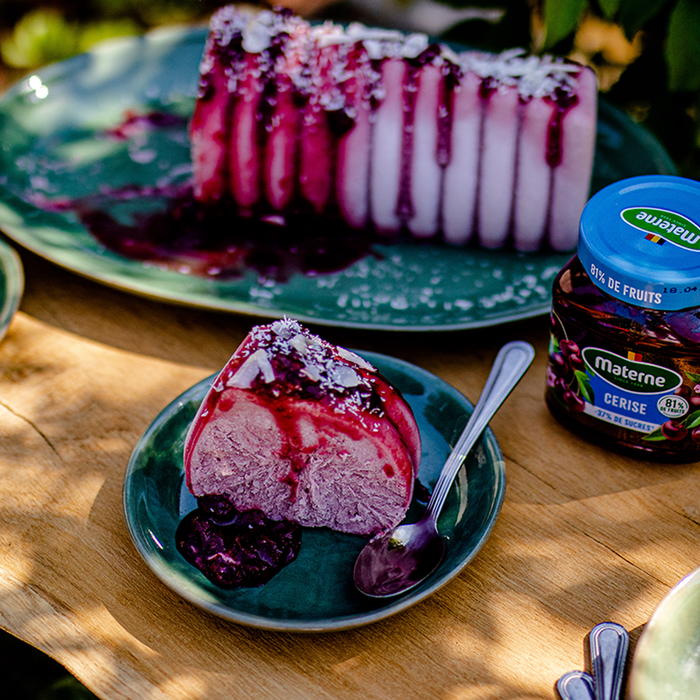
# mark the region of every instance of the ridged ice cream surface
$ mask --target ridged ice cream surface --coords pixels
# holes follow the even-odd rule
[[[195,199],[208,206],[228,205],[242,217],[271,217],[290,230],[304,231],[315,218],[335,219],[347,231],[364,231],[382,239],[429,239],[462,246],[473,242],[492,250],[508,246],[527,253],[548,246],[557,251],[573,250],[578,235],[578,220],[590,190],[597,119],[597,83],[593,70],[560,57],[528,55],[518,48],[496,54],[460,49],[436,42],[424,34],[369,28],[359,24],[310,23],[285,10],[250,12],[228,6],[214,14],[202,61],[198,98],[190,126]]]

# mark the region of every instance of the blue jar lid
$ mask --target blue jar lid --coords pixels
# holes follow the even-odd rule
[[[594,283],[611,296],[636,306],[666,310],[676,310],[700,306],[700,182],[674,176],[653,175],[629,178],[610,185],[596,193],[585,206],[580,221],[578,248],[579,259]]]

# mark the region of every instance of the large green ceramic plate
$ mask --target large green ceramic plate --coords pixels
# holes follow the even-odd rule
[[[551,280],[570,256],[550,253],[527,254],[404,243],[390,246],[375,245],[376,256],[368,256],[339,273],[314,276],[297,275],[284,284],[264,282],[252,271],[237,280],[216,280],[159,268],[121,257],[100,245],[72,212],[46,211],[40,203],[93,195],[101,189],[183,182],[190,177],[189,148],[185,124],[192,111],[205,32],[202,28],[160,30],[142,37],[117,40],[69,60],[45,68],[14,86],[0,101],[0,228],[17,242],[56,263],[100,282],[139,294],[188,305],[273,317],[289,314],[304,321],[327,325],[400,330],[440,330],[481,327],[541,314],[549,311]],[[593,189],[632,175],[675,172],[673,165],[657,141],[621,113],[602,102],[600,112]],[[158,112],[181,117],[180,123],[119,140],[105,135],[123,122],[128,112],[139,114]],[[163,205],[156,200],[148,204],[152,209]]]
[[[0,239],[0,340],[4,336],[11,321],[19,306],[24,288],[24,276],[20,259],[13,249]]]
[[[356,591],[351,577],[355,559],[367,540],[362,537],[335,532],[325,528],[303,528],[300,556],[262,587],[228,591],[215,586],[183,559],[175,547],[175,531],[182,517],[197,506],[184,483],[182,445],[188,427],[211,382],[211,378],[198,383],[163,410],[137,444],[127,469],[123,490],[125,518],[134,543],[147,564],[162,581],[189,601],[225,618],[260,628],[296,631],[315,631],[344,629],[370,623],[396,613],[427,597],[454,577],[471,561],[489,536],[501,508],[505,491],[505,465],[500,449],[490,428],[480,439],[459,473],[438,524],[447,542],[445,558],[434,574],[410,592],[385,600],[369,599]],[[444,462],[473,408],[465,397],[437,377],[408,363],[381,355],[362,352],[363,357],[375,365],[384,376],[401,390],[415,413],[422,439],[422,458],[418,479],[431,492]],[[407,520],[414,519],[423,507],[415,501],[409,510]]]
[[[635,649],[629,684],[629,700],[697,700],[700,696],[700,567],[681,580],[663,599],[647,624]]]

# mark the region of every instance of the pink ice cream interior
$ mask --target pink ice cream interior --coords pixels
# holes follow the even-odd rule
[[[410,502],[420,457],[420,438],[415,419],[403,398],[373,367],[353,353],[334,346],[311,334],[294,320],[287,319],[253,329],[215,381],[198,412],[187,439],[185,453],[187,483],[194,496],[225,494],[240,510],[259,509],[272,519],[286,519],[308,526],[323,526],[357,534],[371,534],[401,522]]]

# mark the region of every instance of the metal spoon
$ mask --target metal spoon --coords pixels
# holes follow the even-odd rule
[[[416,586],[436,569],[444,556],[445,544],[437,529],[437,521],[454,479],[469,452],[495,413],[519,381],[534,358],[534,348],[521,340],[506,345],[500,350],[477,405],[455,447],[445,463],[423,516],[417,523],[402,525],[372,539],[360,552],[354,568],[354,581],[358,590],[367,596],[381,598],[396,595]]]
[[[619,700],[623,679],[629,641],[629,634],[623,626],[612,622],[603,622],[594,627],[589,636],[591,662],[597,700]]]
[[[594,685],[594,681],[591,675],[583,671],[570,671],[559,678],[555,686],[558,694],[561,700],[596,700]]]
[[[623,682],[629,639],[629,634],[623,626],[612,622],[603,622],[595,626],[588,635],[592,676],[584,671],[571,671],[560,677],[555,686],[561,700],[619,700]]]

